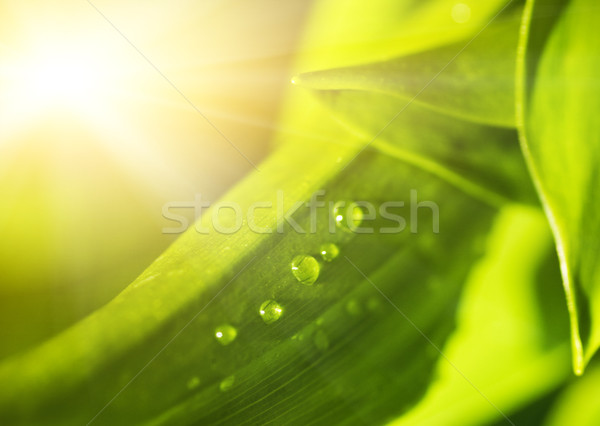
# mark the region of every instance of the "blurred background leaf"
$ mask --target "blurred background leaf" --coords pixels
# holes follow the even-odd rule
[[[594,359],[583,377],[579,377],[574,379],[561,391],[552,407],[545,423],[550,426],[556,426],[571,423],[583,426],[591,426],[600,423],[600,406],[594,402],[600,380],[600,370],[595,359]]]
[[[596,264],[600,246],[596,237],[600,228],[600,221],[594,195],[600,182],[596,165],[600,150],[600,133],[595,112],[600,108],[599,83],[595,71],[600,63],[600,40],[595,36],[600,7],[595,1],[574,0],[565,4],[547,1],[529,2],[529,33],[549,34],[546,40],[536,36],[523,40],[523,51],[527,56],[521,58],[521,95],[519,106],[523,147],[555,236],[571,320],[575,372],[580,374],[600,344],[600,270]]]
[[[503,9],[476,32],[454,43],[407,55],[398,56],[383,62],[374,62],[351,67],[318,70],[304,73],[294,78],[296,84],[313,89],[334,91],[366,91],[390,95],[400,98],[393,103],[401,105],[400,100],[406,104],[415,103],[452,116],[495,126],[515,127],[514,96],[514,79],[517,46],[522,10],[522,2],[515,2]]]
[[[539,210],[512,205],[502,210],[487,241],[486,255],[473,269],[464,291],[459,310],[457,329],[443,350],[446,357],[460,370],[459,374],[446,360],[440,359],[436,377],[424,399],[412,410],[396,421],[393,425],[470,425],[489,424],[496,419],[498,425],[507,424],[494,405],[517,424],[539,424],[540,418],[521,423],[512,415],[555,390],[569,375],[568,317],[561,288],[557,261],[553,251],[552,237],[545,218]]]

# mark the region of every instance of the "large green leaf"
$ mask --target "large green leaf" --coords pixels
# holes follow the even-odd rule
[[[1,418],[7,423],[45,422],[63,424],[93,421],[101,423],[152,421],[181,423],[199,421],[303,421],[311,419],[379,422],[416,402],[425,388],[438,354],[423,337],[364,277],[363,272],[431,340],[441,346],[452,327],[456,300],[471,263],[480,249],[472,240],[485,231],[495,211],[414,166],[398,168],[396,159],[367,151],[340,175],[337,159],[350,160],[359,148],[306,142],[287,144],[254,174],[224,197],[239,203],[244,211],[254,201],[276,201],[276,190],[282,189],[287,204],[307,200],[316,189],[327,189],[327,200],[364,199],[376,204],[389,199],[408,200],[409,190],[417,188],[420,200],[433,200],[440,206],[440,233],[434,235],[427,212],[419,219],[419,233],[369,234],[328,233],[327,209],[320,211],[316,234],[299,234],[289,229],[283,234],[256,234],[246,229],[229,236],[212,231],[208,236],[190,230],[125,291],[112,302],[66,332],[34,350],[8,360],[0,366],[0,396]],[[334,241],[340,246],[342,257],[323,266],[318,282],[310,287],[297,283],[290,270],[290,261],[296,254],[317,254],[321,243]],[[275,298],[285,309],[281,320],[266,326],[256,311],[263,301]],[[238,338],[229,346],[221,346],[214,337],[214,328],[226,322],[238,328]],[[275,211],[259,208],[256,217],[257,225],[277,227]],[[293,217],[308,230],[310,218],[303,209]],[[228,377],[235,376],[230,390],[220,390],[220,383]],[[359,269],[344,259],[346,255]]]
[[[405,104],[413,102],[453,116],[488,124],[513,128],[515,124],[514,101],[514,84],[515,62],[522,8],[519,3],[515,3],[473,35],[466,39],[446,46],[388,60],[351,67],[330,69],[305,73],[294,78],[295,84],[319,90],[350,90],[371,91],[399,97]],[[403,108],[399,101],[398,110]]]
[[[597,259],[600,252],[600,212],[595,197],[600,181],[597,165],[600,154],[600,123],[597,118],[597,112],[600,108],[600,86],[596,72],[600,64],[600,40],[597,36],[600,8],[596,1],[584,0],[573,0],[566,3],[543,1],[529,3],[525,23],[531,38],[524,37],[521,43],[519,100],[518,107],[523,148],[555,236],[571,320],[575,371],[579,374],[600,345],[600,270]]]

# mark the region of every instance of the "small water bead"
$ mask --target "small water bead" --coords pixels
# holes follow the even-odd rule
[[[325,352],[329,347],[329,339],[326,334],[323,330],[317,330],[314,335],[313,337],[313,341],[318,350]]]
[[[350,299],[346,304],[346,310],[349,314],[353,316],[357,316],[361,315],[362,312],[362,308],[359,302],[355,299]]]
[[[294,257],[291,264],[291,269],[294,276],[299,282],[306,285],[311,285],[315,283],[318,278],[320,271],[320,267],[318,261],[314,257],[307,255],[299,255]]]
[[[302,332],[294,334],[291,338],[293,340],[297,340],[301,341],[304,340],[304,334]]]
[[[378,312],[382,310],[382,307],[380,299],[376,297],[372,297],[368,300],[367,304],[367,308],[371,311],[374,312]]]
[[[232,388],[235,382],[235,376],[232,375],[222,380],[219,386],[219,389],[224,392],[227,391]]]
[[[451,14],[452,18],[455,22],[460,24],[465,23],[469,21],[471,16],[471,8],[467,4],[461,3],[457,3],[452,7]]]
[[[352,232],[361,225],[364,217],[364,212],[362,207],[354,202],[338,201],[333,207],[333,216],[337,227],[347,232]]]
[[[187,383],[187,388],[190,390],[192,390],[198,387],[200,383],[200,382],[199,378],[194,376],[195,377],[190,378]]]
[[[265,323],[269,324],[273,323],[279,319],[283,313],[283,308],[276,301],[272,300],[267,300],[261,304],[259,310],[259,314]]]
[[[237,332],[236,328],[228,324],[225,324],[220,326],[215,329],[215,337],[220,344],[224,345],[228,345],[234,341],[237,336]]]
[[[325,243],[320,246],[320,253],[323,260],[327,262],[330,262],[337,258],[339,254],[339,250],[338,246],[332,243]]]

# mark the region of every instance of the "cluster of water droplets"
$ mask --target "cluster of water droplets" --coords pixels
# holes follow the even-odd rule
[[[291,259],[291,273],[300,284],[311,286],[316,283],[320,275],[322,263],[310,254],[300,254]],[[361,224],[364,214],[361,207],[350,203],[341,202],[334,205],[333,210],[333,216],[336,226],[346,232],[350,232]],[[279,320],[284,313],[284,308],[276,300],[268,299],[263,302],[258,309],[258,314],[266,324],[272,324]],[[215,338],[221,345],[226,346],[230,344],[236,339],[238,332],[236,328],[229,324],[222,324],[215,329],[214,334]],[[319,245],[318,254],[322,262],[329,263],[335,260],[340,254],[340,249],[336,244],[330,242]],[[318,350],[325,351],[329,346],[329,340],[324,331],[319,330],[315,333],[313,341]],[[236,378],[232,375],[227,377],[220,382],[219,389],[224,392],[232,388]],[[200,382],[197,377],[193,377],[186,383],[190,390],[199,386]],[[347,309],[350,314],[359,315],[360,307],[348,305]]]

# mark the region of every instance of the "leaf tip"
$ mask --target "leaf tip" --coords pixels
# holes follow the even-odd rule
[[[311,86],[314,84],[313,78],[310,77],[312,73],[308,72],[310,73],[301,73],[297,74],[291,78],[291,83],[296,86],[298,86],[310,88],[315,88]]]
[[[572,351],[573,371],[576,376],[582,376],[584,372],[585,368],[585,364],[583,353],[584,353],[581,341],[578,333],[576,334],[572,334]]]
[[[309,72],[300,73],[296,75],[291,78],[291,83],[296,86],[300,86],[308,89],[317,90],[328,90],[332,88],[338,88],[332,85],[332,80],[325,71],[313,71]]]

